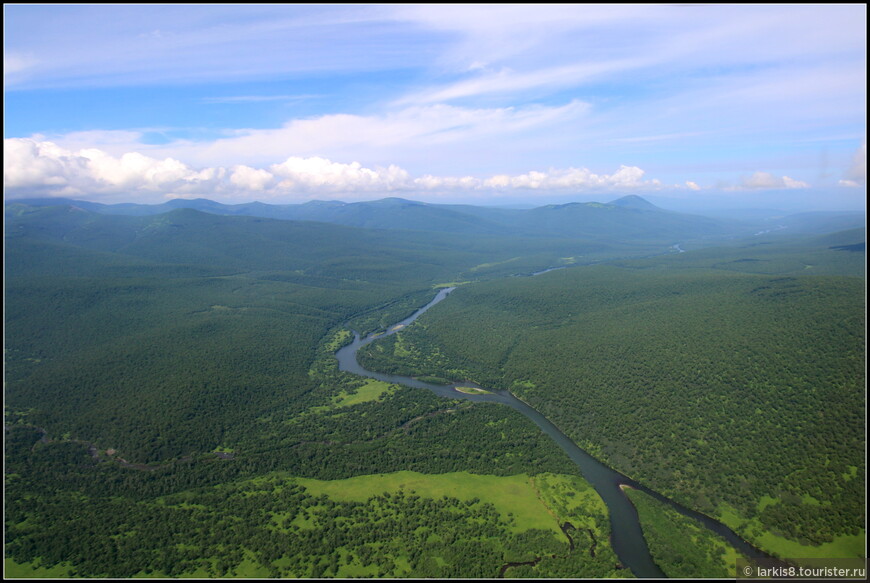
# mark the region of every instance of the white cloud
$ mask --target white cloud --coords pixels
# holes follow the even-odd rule
[[[203,196],[221,200],[285,199],[292,200],[338,195],[344,198],[374,198],[396,191],[412,193],[446,191],[535,191],[542,193],[554,191],[647,190],[662,187],[658,180],[646,180],[642,168],[624,165],[611,174],[597,174],[586,168],[551,169],[515,175],[496,175],[488,178],[436,176],[429,174],[413,179],[405,169],[395,165],[367,167],[358,162],[342,163],[319,157],[290,157],[279,163],[260,168],[244,165],[207,167],[197,170],[173,157],[155,158],[136,152],[129,152],[116,156],[94,147],[72,152],[51,142],[32,139],[14,138],[5,140],[4,185],[9,196],[69,196],[111,201],[132,199],[153,202],[184,196]]]
[[[257,169],[242,165],[233,168],[229,179],[232,184],[244,190],[253,191],[263,191],[273,181],[274,177],[270,172],[262,169]]]
[[[172,192],[214,192],[224,179],[225,170],[221,168],[208,168],[198,171],[175,159],[167,158],[160,160],[135,152],[130,152],[117,157],[95,148],[82,149],[76,152],[64,149],[51,142],[20,138],[4,139],[4,185],[8,195],[18,192],[45,195],[52,195],[100,197],[125,194],[144,194],[161,195]]]
[[[4,54],[4,78],[7,76],[17,74],[28,69],[33,67],[39,63],[39,60],[31,55],[19,53],[8,52]]]
[[[639,190],[646,189],[657,189],[663,185],[657,179],[643,180],[645,172],[637,167],[624,165],[612,174],[596,174],[586,168],[550,169],[546,171],[531,171],[520,175],[499,174],[483,179],[471,176],[459,177],[441,177],[426,175],[413,181],[415,186],[428,190],[491,190],[544,191],[548,192],[569,190],[582,191],[595,191],[619,189]]]
[[[53,143],[58,147],[71,152],[89,149],[98,149],[109,154],[119,157],[131,151],[147,152],[155,147],[141,143],[145,133],[151,131],[161,131],[148,128],[135,130],[94,130],[70,132],[63,134],[46,136],[41,134],[29,135],[29,139],[43,143]],[[165,153],[164,157],[181,158]]]
[[[782,180],[786,188],[792,189],[797,188],[810,188],[809,184],[803,181],[795,180],[787,176],[783,176]]]
[[[692,181],[686,181],[685,183],[687,187],[691,190],[697,191],[701,189],[701,187],[696,183]]]
[[[658,180],[642,180],[645,172],[638,167],[622,165],[614,174],[596,174],[586,168],[551,169],[547,172],[534,171],[517,176],[497,175],[484,181],[484,186],[492,188],[547,189],[600,189],[623,188],[631,189],[648,188],[656,188],[662,185]]]
[[[270,171],[276,176],[282,179],[277,188],[284,191],[335,193],[354,191],[389,191],[408,188],[409,183],[408,173],[395,165],[384,168],[368,169],[355,162],[349,164],[337,163],[318,157],[308,158],[290,157],[282,163],[270,166]]]
[[[552,106],[530,105],[522,107],[482,108],[468,108],[439,104],[409,107],[380,114],[365,115],[343,114],[330,114],[291,120],[279,128],[226,130],[227,136],[206,142],[180,140],[155,146],[147,146],[129,141],[127,149],[146,149],[151,155],[181,159],[202,166],[225,165],[264,165],[291,155],[303,157],[323,157],[333,159],[358,159],[364,156],[369,159],[390,161],[397,156],[408,156],[410,151],[429,159],[443,155],[457,144],[464,146],[477,140],[512,138],[519,141],[525,132],[539,131],[578,118],[588,111],[588,104],[575,100],[562,105]],[[56,136],[53,140],[66,146],[66,136]],[[119,155],[118,144],[112,144],[113,151]]]
[[[757,171],[748,177],[744,177],[737,189],[795,189],[810,188],[809,184],[803,181],[795,180],[787,176],[777,177],[772,174],[767,172]]]
[[[34,54],[37,65],[9,76],[8,83],[17,88],[124,86],[196,82],[224,82],[255,79],[267,80],[290,73],[368,71],[418,66],[435,41],[429,37],[415,38],[409,47],[407,36],[381,7],[256,5],[252,6],[146,5],[109,5],[101,6],[5,6],[6,21],[16,23],[7,28],[7,49],[15,54]]]
[[[429,175],[425,175],[414,180],[414,185],[425,190],[472,190],[479,189],[482,185],[482,181],[477,178],[469,176],[461,177],[440,177]]]
[[[448,11],[439,6],[418,5],[398,6],[394,8],[394,16],[411,21],[422,28],[448,33],[451,42],[446,43],[439,57],[439,63],[445,68],[464,71],[483,68],[489,64],[499,65],[507,61],[531,57],[540,63],[570,60],[574,53],[590,47],[589,31],[596,27],[612,26],[616,29],[623,28],[632,21],[644,19],[648,22],[655,17],[654,11],[635,5],[629,7],[585,5],[507,5],[491,6],[467,4],[451,6]]]
[[[50,187],[58,187],[66,185],[69,177],[83,172],[87,165],[86,159],[74,156],[50,142],[39,142],[34,140],[13,138],[4,140],[4,189]]]
[[[157,159],[137,152],[130,152],[117,156],[95,148],[72,151],[62,148],[51,142],[31,139],[13,138],[5,140],[4,185],[8,195],[77,196],[88,198],[112,199],[122,197],[156,200],[181,196],[208,196],[220,199],[232,198],[314,196],[325,194],[386,192],[413,189],[414,185],[407,172],[397,166],[367,168],[356,162],[344,164],[317,157],[307,158],[291,157],[266,169],[237,164],[228,170],[223,167],[208,167],[197,170],[174,158]]]
[[[79,152],[78,155],[88,160],[90,174],[97,182],[105,184],[111,188],[158,190],[169,188],[175,184],[195,179],[196,173],[180,161],[170,158],[159,160],[145,156],[137,152],[127,153],[118,158],[113,157],[97,149],[87,149]]]
[[[506,69],[493,73],[486,73],[471,79],[456,82],[446,87],[432,88],[411,94],[400,99],[395,103],[402,105],[413,103],[434,103],[487,94],[505,94],[541,88],[554,89],[576,86],[597,76],[628,70],[648,64],[647,59],[638,58],[594,63],[585,63],[545,68],[529,72],[518,72]]]
[[[857,185],[866,184],[866,141],[858,148],[853,157],[851,165],[847,172],[845,181]]]

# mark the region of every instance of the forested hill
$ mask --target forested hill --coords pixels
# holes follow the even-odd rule
[[[473,234],[458,239],[450,233],[379,230],[308,221],[292,221],[246,216],[222,216],[191,209],[177,209],[157,215],[130,216],[102,214],[73,205],[31,206],[17,202],[6,205],[7,274],[13,275],[55,270],[92,269],[96,264],[79,262],[65,266],[61,256],[86,253],[97,264],[132,262],[137,265],[150,262],[212,268],[224,272],[272,271],[298,276],[387,281],[413,285],[430,285],[469,271],[476,277],[508,274],[547,267],[565,256],[648,252],[662,247],[614,246],[577,239],[543,239]]]
[[[246,439],[241,428],[259,414],[284,401],[288,383],[296,396],[308,394],[314,386],[308,374],[317,346],[331,328],[353,316],[356,329],[366,333],[403,317],[430,299],[433,286],[457,280],[482,279],[528,273],[579,257],[590,259],[661,251],[661,246],[610,246],[578,239],[531,238],[367,229],[309,221],[290,221],[247,216],[222,216],[190,209],[177,209],[158,215],[104,215],[75,205],[34,206],[16,202],[5,205],[5,247],[7,403],[16,410],[32,410],[30,421],[56,435],[68,435],[123,451],[129,461],[153,461],[215,448],[227,433]]]
[[[165,463],[187,456],[207,456],[218,447],[249,450],[242,458],[249,474],[274,469],[280,456],[286,468],[307,460],[311,447],[298,445],[316,439],[321,456],[334,457],[328,465],[307,461],[307,475],[329,477],[409,467],[375,456],[366,459],[363,471],[356,456],[347,457],[342,446],[327,446],[333,428],[321,433],[307,425],[289,426],[284,422],[355,388],[339,380],[326,381],[311,371],[318,349],[330,330],[352,317],[355,329],[367,333],[405,317],[432,297],[432,287],[463,276],[484,279],[543,269],[562,257],[613,250],[578,240],[533,240],[477,235],[458,238],[449,234],[365,229],[306,221],[290,221],[242,216],[220,216],[185,208],[150,216],[105,215],[72,205],[32,206],[19,203],[6,204],[5,259],[6,404],[14,419],[58,444],[39,451],[75,453],[90,444],[115,451],[129,463]],[[409,401],[380,418],[392,428],[426,412]],[[281,454],[252,452],[273,449],[272,440],[289,440]],[[462,460],[454,443],[443,459]],[[51,461],[32,461],[47,472]],[[475,466],[457,461],[456,470]]]
[[[628,239],[683,241],[690,239],[731,235],[747,235],[758,229],[757,225],[674,212],[662,209],[633,194],[607,203],[572,203],[521,210],[465,205],[430,204],[398,198],[389,198],[365,202],[313,201],[302,204],[273,205],[256,202],[233,205],[227,205],[204,199],[176,199],[159,205],[146,205],[129,203],[109,205],[64,199],[25,199],[11,203],[38,206],[63,204],[102,214],[141,216],[160,214],[176,209],[186,208],[219,215],[246,216],[287,220],[307,220],[367,228],[513,236],[591,238],[621,241]]]
[[[267,270],[297,272],[311,275],[369,279],[379,277],[412,281],[421,277],[438,279],[452,273],[451,268],[466,262],[472,267],[474,251],[459,253],[446,237],[439,241],[414,233],[396,234],[307,221],[288,221],[244,216],[234,217],[221,216],[190,209],[178,209],[158,215],[124,216],[99,214],[73,206],[28,207],[7,205],[7,243],[13,247],[36,244],[75,247],[95,252],[118,254],[156,262],[208,266],[234,271]],[[27,261],[20,268],[33,270],[40,262]],[[18,255],[13,253],[11,257],[15,270]]]

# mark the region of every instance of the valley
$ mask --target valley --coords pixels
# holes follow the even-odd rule
[[[864,272],[863,229],[829,230],[825,218],[786,238],[779,232],[753,238],[759,227],[662,211],[636,196],[614,204],[543,207],[535,212],[428,205],[393,199],[343,208],[330,222],[269,217],[264,204],[253,214],[125,207],[127,214],[75,204],[16,201],[6,204],[6,479],[7,563],[36,574],[61,567],[68,576],[495,577],[604,577],[687,573],[672,566],[676,539],[704,577],[733,567],[734,547],[631,494],[655,572],[623,564],[611,506],[586,470],[517,406],[499,404],[509,390],[584,449],[634,481],[721,521],[765,553],[793,559],[795,550],[821,548],[835,556],[855,556],[864,535]],[[467,395],[442,385],[438,394],[400,385],[392,378],[362,379],[341,362],[357,335],[377,334],[360,352],[360,363],[369,371],[484,387]],[[449,297],[415,321],[405,319],[436,296]]]

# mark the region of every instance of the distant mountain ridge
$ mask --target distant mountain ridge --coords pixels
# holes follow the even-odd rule
[[[663,210],[640,196],[634,195],[628,195],[610,202],[609,204],[630,208],[646,210]]]
[[[806,213],[783,218],[779,225],[709,217],[665,210],[636,195],[627,195],[606,203],[592,202],[549,205],[528,209],[515,209],[455,204],[434,204],[394,197],[362,202],[323,201],[319,200],[296,204],[270,204],[259,202],[226,204],[206,199],[176,199],[160,204],[149,205],[134,203],[107,204],[62,198],[37,198],[6,201],[6,205],[51,206],[66,205],[105,215],[151,216],[179,209],[191,209],[220,216],[243,216],[296,221],[311,221],[363,228],[528,237],[585,238],[606,241],[676,242],[727,236],[749,236],[764,230],[788,228],[792,232],[809,232],[822,233],[864,226],[863,214],[857,213]]]
[[[364,202],[314,201],[298,204],[269,204],[258,202],[229,205],[205,199],[175,199],[162,204],[150,205],[132,203],[106,204],[68,199],[21,199],[7,202],[7,206],[17,204],[36,206],[67,205],[106,215],[149,216],[184,208],[223,216],[250,216],[273,219],[313,221],[365,228],[485,234],[506,236],[626,239],[672,239],[676,240],[722,234],[734,228],[734,224],[703,217],[666,211],[637,196],[632,195],[620,198],[610,203],[572,203],[527,209],[508,209],[467,205],[451,205],[433,204],[393,197]]]

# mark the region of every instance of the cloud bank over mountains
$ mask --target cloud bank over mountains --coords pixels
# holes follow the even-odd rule
[[[415,177],[396,165],[368,168],[355,161],[348,163],[332,161],[321,157],[289,157],[282,162],[260,168],[244,165],[194,168],[172,157],[158,159],[134,151],[115,156],[97,148],[86,148],[74,151],[63,148],[52,142],[26,138],[5,139],[4,186],[11,198],[25,196],[86,196],[90,199],[103,201],[132,200],[143,202],[162,202],[168,198],[203,197],[228,201],[243,200],[312,199],[332,197],[354,200],[390,193],[448,193],[462,190],[510,192],[527,197],[555,191],[581,192],[648,192],[666,189],[700,190],[698,184],[667,185],[654,178],[648,180],[640,167],[623,165],[609,174],[593,172],[586,168],[551,169],[514,175],[500,174],[487,177],[463,176],[459,177],[426,175]],[[757,171],[734,188],[741,189],[776,189],[809,188],[808,183]]]

